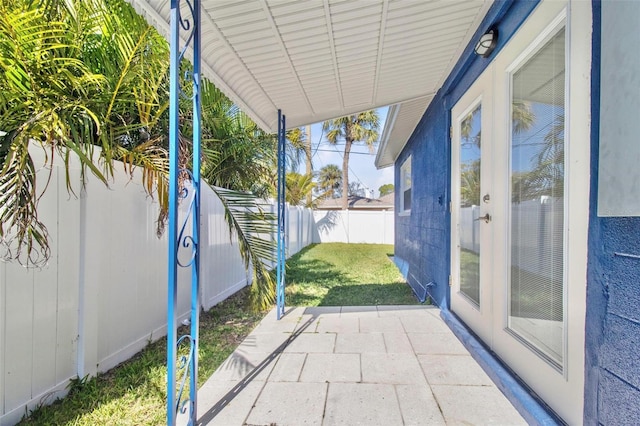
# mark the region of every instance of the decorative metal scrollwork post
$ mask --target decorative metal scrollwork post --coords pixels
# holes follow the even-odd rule
[[[167,424],[171,426],[175,425],[178,413],[188,414],[190,425],[195,425],[197,420],[197,367],[199,312],[199,252],[200,180],[201,108],[200,89],[201,67],[200,63],[201,45],[200,0],[184,0],[191,14],[191,20],[181,17],[180,0],[171,0],[170,43],[170,83],[169,162],[170,166],[169,187],[168,236],[168,283],[167,338]],[[179,108],[179,97],[182,93],[179,78],[180,63],[190,43],[193,51],[193,71],[189,75],[192,84],[193,118],[193,148],[192,171],[179,170],[179,143],[180,131]],[[178,267],[191,267],[191,309],[189,334],[177,337],[178,320],[177,315],[177,289]],[[180,200],[188,198],[192,194],[187,213],[178,233],[178,204]],[[180,175],[189,177],[191,186],[178,190]],[[179,249],[192,251],[186,262],[179,258]],[[184,47],[180,48],[180,28],[188,33]],[[188,396],[184,395],[187,386],[189,391]],[[187,225],[191,219],[190,233]],[[176,380],[180,373],[179,384]]]
[[[285,300],[285,280],[286,240],[285,227],[286,199],[285,195],[286,187],[286,153],[285,149],[286,133],[285,117],[279,109],[278,112],[278,189],[277,193],[278,197],[277,232],[277,248],[276,291],[276,301],[277,317],[278,321],[284,314]]]

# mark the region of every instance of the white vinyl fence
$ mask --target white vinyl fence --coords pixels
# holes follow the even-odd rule
[[[384,244],[394,244],[394,211],[388,211],[334,210],[324,211],[316,210],[313,213],[315,221],[315,228],[313,242],[316,243],[334,242],[357,243]]]
[[[108,370],[138,352],[148,343],[166,335],[167,267],[167,237],[156,237],[157,203],[144,193],[139,176],[131,178],[118,166],[114,180],[107,188],[93,176],[89,177],[85,192],[75,184],[75,195],[67,193],[64,170],[56,159],[47,192],[39,204],[39,218],[48,228],[52,252],[49,264],[40,269],[26,269],[15,263],[0,262],[0,425],[13,425],[29,410],[63,396],[70,379]],[[229,233],[221,203],[209,186],[203,185],[201,208],[201,300],[204,309],[208,309],[243,288],[249,282],[237,247]],[[382,219],[369,212],[315,212],[315,225],[313,211],[299,207],[288,207],[286,224],[287,255],[291,256],[312,242],[393,242],[393,212],[385,212]],[[190,269],[179,268],[179,290],[178,311],[185,319],[189,313]],[[47,181],[49,170],[43,168],[38,173],[39,189]],[[80,168],[75,162],[70,174],[73,182],[80,182]],[[44,155],[33,151],[36,160],[44,164]],[[183,216],[188,203],[184,202],[180,209]],[[180,253],[181,257],[189,256],[188,252]]]
[[[286,221],[286,243],[287,257],[294,255],[314,241],[314,231],[315,227],[314,220],[314,212],[307,208],[296,206],[289,206],[285,215]]]
[[[478,219],[479,215],[479,206],[474,205],[469,207],[464,207],[460,209],[460,244],[461,248],[476,253],[480,253],[480,244],[479,233],[480,223]]]
[[[562,276],[562,252],[551,252],[548,248],[551,242],[553,247],[563,247],[563,198],[540,197],[540,199],[530,200],[511,204],[511,227],[510,242],[511,250],[510,265],[531,273],[536,274],[549,280]],[[480,253],[480,238],[479,234],[480,222],[478,218],[480,214],[479,206],[460,208],[460,242],[461,248],[476,253]]]
[[[119,168],[108,189],[95,178],[90,176],[85,192],[76,184],[75,195],[67,193],[64,171],[56,162],[48,189],[39,206],[39,217],[48,227],[52,252],[49,264],[40,269],[26,269],[15,263],[0,263],[0,425],[15,424],[26,411],[41,403],[48,403],[63,395],[70,379],[108,370],[138,352],[150,341],[166,335],[167,268],[167,237],[156,237],[157,204],[145,194],[138,176],[131,179]],[[238,249],[229,233],[221,203],[209,186],[203,185],[201,197],[201,298],[204,309],[208,309],[247,285],[248,279]],[[312,242],[312,216],[309,210],[289,208],[289,253],[293,254]],[[178,311],[186,318],[189,311],[190,269],[179,268],[179,292]],[[37,173],[41,189],[50,171],[43,168]],[[76,164],[71,173],[72,181],[80,182],[80,171]],[[184,202],[180,209],[183,216],[188,203]],[[42,164],[43,158],[38,152],[34,152]],[[187,257],[191,253],[181,252],[180,257]]]
[[[563,248],[564,227],[563,198],[552,198],[543,196],[538,200],[530,200],[512,204],[511,209],[511,265],[520,269],[537,275],[551,282],[563,276]]]

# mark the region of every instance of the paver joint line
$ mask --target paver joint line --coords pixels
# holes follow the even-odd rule
[[[384,425],[419,424],[439,425],[469,422],[476,424],[525,424],[522,418],[490,379],[486,378],[468,352],[447,326],[437,321],[434,315],[440,310],[433,308],[380,307],[296,308],[287,312],[300,318],[289,337],[267,356],[239,382],[222,397],[209,398],[216,402],[198,421],[198,425],[230,423],[231,414],[246,426],[281,426],[287,424],[327,425],[350,424]],[[275,320],[271,315],[258,333],[282,329],[272,324]],[[447,369],[459,365],[466,371],[457,375]],[[272,348],[277,342],[270,344],[267,336],[265,345]],[[245,395],[229,406],[240,393]],[[223,385],[219,390],[225,392],[229,388]],[[216,380],[215,372],[211,379]]]
[[[274,360],[278,357],[291,342],[301,334],[313,321],[315,317],[312,317],[301,327],[294,332],[279,346],[260,363],[242,380],[237,384],[226,394],[210,409],[198,419],[198,424],[205,425],[213,420],[217,414],[219,414],[248,384]]]

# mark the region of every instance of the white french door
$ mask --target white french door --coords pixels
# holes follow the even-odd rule
[[[476,334],[569,424],[582,423],[584,371],[584,325],[586,290],[586,258],[589,176],[589,86],[591,14],[590,3],[543,1],[487,69],[452,109],[452,145],[451,308]]]
[[[452,195],[452,249],[451,253],[452,265],[452,289],[451,300],[452,308],[465,322],[475,324],[474,331],[489,345],[492,340],[492,298],[491,293],[493,261],[492,244],[493,213],[491,196],[492,186],[491,172],[492,168],[492,121],[493,117],[492,100],[492,77],[490,72],[485,72],[452,109]]]

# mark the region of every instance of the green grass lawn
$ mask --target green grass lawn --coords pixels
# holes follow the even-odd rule
[[[34,411],[30,417],[22,421],[19,425],[161,425],[166,423],[166,338],[151,344],[129,360],[109,371],[90,379],[74,381],[67,397],[48,406],[43,406]],[[397,269],[388,257],[393,251],[393,246],[327,243],[308,247],[287,262],[287,304],[292,306],[339,305],[412,304],[418,303]],[[247,306],[248,293],[247,288],[200,316],[199,381],[200,387],[260,321],[265,313],[252,313]],[[180,335],[189,331],[183,327],[180,331]]]
[[[163,338],[149,346],[129,360],[111,370],[92,379],[74,381],[67,397],[49,406],[44,406],[34,411],[30,417],[22,421],[20,425],[161,425],[166,423],[166,339]],[[252,313],[247,307],[247,288],[200,316],[199,379],[199,386],[201,386],[259,322],[266,313]],[[178,335],[186,333],[187,329],[183,327]]]
[[[411,290],[394,264],[389,258],[393,253],[393,245],[325,243],[309,246],[288,260],[286,272],[286,304],[292,306],[327,306],[403,304],[414,304],[418,303]]]

